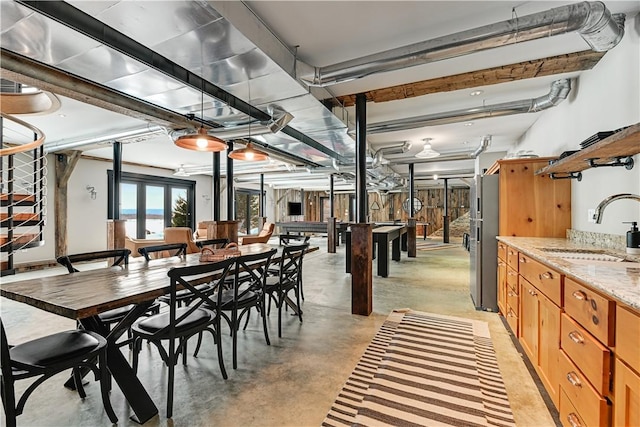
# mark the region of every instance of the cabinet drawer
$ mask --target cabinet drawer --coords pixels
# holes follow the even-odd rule
[[[517,272],[518,270],[518,251],[515,249],[511,247],[507,247],[506,251],[507,253],[507,264],[511,267]]]
[[[510,267],[507,267],[506,276],[506,282],[509,290],[510,287],[517,296],[518,293],[518,275],[517,271]]]
[[[565,393],[580,419],[585,420],[583,425],[590,426],[607,426],[609,418],[609,408],[606,401],[589,383],[579,370],[562,350],[560,356],[560,388]],[[566,418],[562,420],[565,423]]]
[[[576,365],[597,391],[604,396],[608,395],[610,378],[611,357],[610,350],[604,346],[583,328],[563,312],[561,319],[561,347]]]
[[[593,335],[603,343],[608,346],[613,346],[614,342],[614,335],[613,331],[615,311],[615,303],[600,295],[571,279],[566,278],[564,292],[565,311]]]
[[[518,325],[519,321],[517,313],[517,308],[507,305],[507,312],[506,319],[513,333],[517,338],[518,336]]]
[[[560,392],[559,407],[559,414],[561,423],[565,427],[586,427],[587,425],[579,416],[578,412],[569,399],[564,391],[561,388]]]
[[[628,365],[638,373],[640,373],[640,316],[623,307],[616,306],[616,329],[615,338],[616,346],[615,350],[617,357],[623,360]]]
[[[561,274],[541,263],[521,253],[518,259],[520,275],[525,278],[558,306],[562,306],[561,302],[562,292],[562,279]]]
[[[506,263],[507,257],[507,246],[506,244],[502,242],[498,242],[498,250],[497,254],[498,258],[504,260]]]

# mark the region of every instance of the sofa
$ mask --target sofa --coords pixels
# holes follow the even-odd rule
[[[125,248],[130,250],[131,252],[130,256],[135,257],[142,256],[138,253],[138,249],[144,247],[162,244],[166,242],[162,239],[138,239],[132,238],[128,236],[125,236]]]
[[[261,230],[258,235],[250,235],[239,237],[239,244],[244,245],[254,243],[267,243],[272,235],[275,228],[275,224],[270,222],[265,222]]]

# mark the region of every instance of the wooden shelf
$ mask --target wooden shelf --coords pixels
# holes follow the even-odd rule
[[[596,159],[598,164],[604,164],[617,158],[622,157],[628,157],[640,153],[640,123],[637,123],[598,142],[573,154],[559,160],[553,164],[536,171],[536,174],[565,173],[579,172],[593,167],[589,164],[589,159]]]

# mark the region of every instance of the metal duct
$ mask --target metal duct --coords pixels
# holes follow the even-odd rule
[[[549,93],[536,98],[509,102],[460,110],[439,113],[370,124],[367,128],[367,133],[371,134],[413,129],[422,127],[440,125],[474,120],[491,117],[495,117],[526,113],[535,113],[557,105],[567,97],[571,87],[570,79],[561,79],[553,82]]]
[[[45,144],[44,149],[47,153],[51,153],[83,147],[90,145],[114,142],[114,141],[127,142],[127,140],[134,138],[147,138],[161,133],[165,134],[167,133],[165,128],[160,126],[149,126],[151,127],[140,128],[92,138],[88,138],[71,141],[62,141]]]
[[[298,74],[303,81],[311,86],[328,86],[342,82],[354,80],[378,73],[391,71],[438,61],[503,46],[577,31],[594,51],[606,51],[616,46],[623,37],[625,14],[612,15],[602,2],[582,2],[500,22],[405,46],[323,67],[313,67],[306,64],[298,64]]]
[[[383,147],[376,151],[373,155],[373,160],[371,166],[374,168],[382,164],[383,156],[385,154],[399,154],[406,153],[412,146],[411,141],[405,141],[398,145]]]

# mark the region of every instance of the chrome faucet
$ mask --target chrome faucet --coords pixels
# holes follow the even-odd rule
[[[594,213],[593,218],[597,224],[600,224],[602,219],[602,215],[606,206],[613,202],[617,200],[624,199],[631,199],[640,202],[640,196],[638,195],[627,193],[623,193],[610,196],[601,201],[599,205],[596,208]]]

